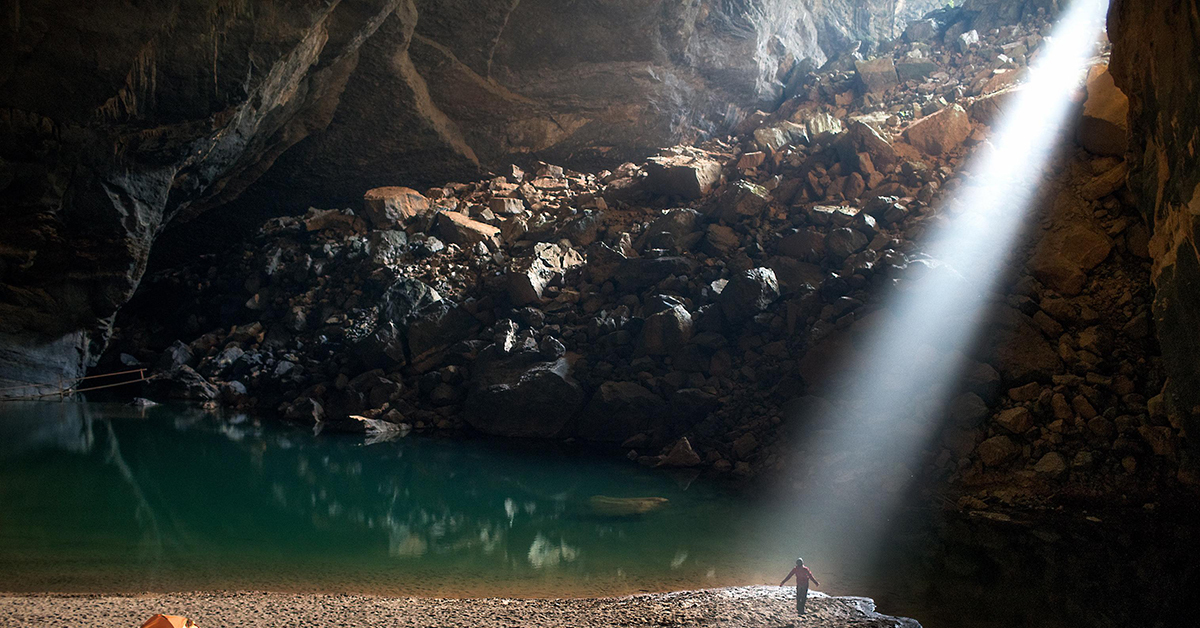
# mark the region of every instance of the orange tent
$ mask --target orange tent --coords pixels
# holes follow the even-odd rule
[[[160,614],[156,614],[143,623],[141,628],[196,628],[195,622],[185,617]]]

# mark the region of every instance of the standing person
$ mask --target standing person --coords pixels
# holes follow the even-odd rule
[[[796,579],[796,607],[798,615],[803,615],[807,598],[808,586],[810,579],[815,586],[821,586],[807,567],[805,567],[802,558],[797,558],[796,565],[780,584],[781,588],[785,583],[794,576]]]

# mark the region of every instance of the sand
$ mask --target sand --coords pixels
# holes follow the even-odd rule
[[[755,586],[607,598],[543,599],[476,598],[472,599],[404,598],[343,595],[248,592],[222,592],[116,595],[0,594],[0,627],[107,627],[136,628],[154,613],[181,615],[193,619],[200,628],[305,627],[411,627],[466,628],[533,627],[666,626],[793,627],[920,628],[915,621],[874,614],[873,603],[864,598],[832,597],[811,591],[805,617],[796,619],[793,587]]]

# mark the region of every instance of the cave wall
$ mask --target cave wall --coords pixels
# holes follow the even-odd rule
[[[1109,15],[1109,35],[1113,45],[1111,70],[1118,86],[1129,96],[1129,187],[1136,197],[1140,210],[1153,230],[1150,249],[1154,261],[1152,275],[1156,295],[1153,308],[1155,323],[1169,377],[1166,396],[1173,419],[1193,431],[1200,428],[1200,253],[1196,245],[1200,237],[1200,164],[1196,143],[1200,137],[1200,110],[1196,100],[1200,70],[1200,4],[1195,0],[1163,1],[1113,0]]]
[[[886,25],[876,17],[889,1],[809,0],[615,0],[610,2],[543,0],[117,0],[83,3],[64,0],[5,0],[0,9],[0,166],[0,381],[51,382],[81,374],[104,347],[115,313],[129,298],[143,274],[151,246],[167,226],[219,207],[334,205],[358,200],[365,189],[383,184],[424,185],[474,174],[523,154],[558,160],[621,159],[731,125],[752,109],[777,104],[787,75],[800,58],[822,63],[829,48],[846,39],[878,37]],[[200,232],[182,231],[180,243]]]
[[[298,127],[319,125],[342,88],[347,67],[355,65],[357,49],[395,8],[395,0],[306,1],[302,2],[199,0],[79,3],[68,0],[43,0],[4,3],[1,21],[6,32],[0,42],[0,232],[0,380],[49,382],[79,374],[103,347],[114,314],[138,286],[152,242],[162,226],[189,207],[231,188],[302,137]]]

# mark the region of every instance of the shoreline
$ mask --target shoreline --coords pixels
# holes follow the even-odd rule
[[[794,609],[794,588],[761,585],[593,598],[450,598],[394,597],[342,594],[292,594],[251,591],[227,591],[129,595],[36,593],[14,594],[0,592],[0,625],[30,627],[72,625],[108,626],[134,628],[155,613],[181,615],[193,619],[200,628],[223,626],[253,627],[302,626],[313,628],[324,626],[423,626],[489,628],[503,626],[760,626],[764,627],[805,626],[872,628],[920,628],[918,621],[878,614],[871,599],[855,597],[834,597],[811,590],[805,615],[798,620]]]

